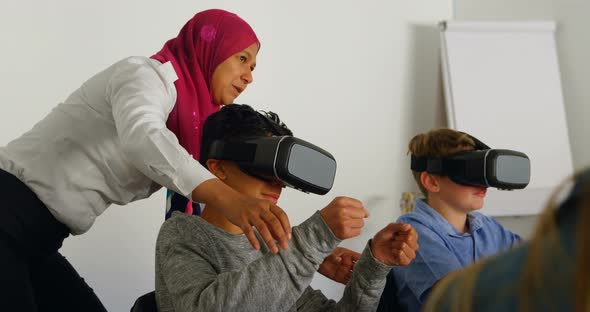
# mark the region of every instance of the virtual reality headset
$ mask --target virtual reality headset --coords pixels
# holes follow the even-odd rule
[[[336,168],[335,158],[328,152],[304,140],[291,136],[280,136],[258,137],[238,142],[226,142],[218,139],[212,143],[209,153],[209,158],[234,161],[244,173],[267,181],[278,180],[284,185],[304,192],[323,195],[331,190],[335,178]]]
[[[447,176],[454,182],[459,184],[471,186],[492,187],[504,190],[522,189],[526,187],[530,180],[530,161],[527,155],[521,152],[503,149],[492,149],[485,144],[474,137],[469,136],[475,141],[476,145],[474,150],[464,151],[445,157],[417,157],[412,154],[411,161],[411,170],[419,172],[425,171],[428,173]]]

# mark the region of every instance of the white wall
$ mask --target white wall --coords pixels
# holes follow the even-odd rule
[[[590,44],[587,39],[590,26],[588,15],[590,11],[590,2],[577,0],[454,0],[454,17],[459,20],[555,20],[557,24],[557,50],[561,72],[561,77],[573,164],[575,170],[580,170],[590,165],[590,146],[587,142],[590,135],[590,127],[586,120],[590,115],[590,89],[588,85],[590,81],[590,63],[587,59],[590,54]],[[530,234],[539,216],[527,216],[514,218],[507,217],[497,218],[503,225],[512,230],[526,236]]]
[[[324,197],[287,191],[279,204],[289,213],[293,224],[297,224],[338,195],[353,196],[364,201],[371,214],[363,235],[344,244],[360,252],[367,239],[385,224],[397,218],[400,192],[415,189],[409,172],[405,146],[414,133],[442,125],[443,117],[436,22],[451,17],[452,0],[392,0],[323,2],[307,0],[292,2],[260,1],[168,1],[93,1],[57,0],[48,2],[21,0],[4,3],[0,15],[0,57],[3,61],[0,70],[0,124],[0,146],[5,144],[25,131],[95,72],[128,55],[151,55],[196,12],[216,6],[234,11],[250,22],[262,41],[254,84],[237,102],[251,104],[260,109],[270,109],[280,114],[296,135],[313,142],[332,152],[338,160],[337,178],[333,191]],[[86,235],[66,240],[63,252],[93,287],[110,311],[126,311],[138,296],[154,288],[154,241],[163,217],[164,198],[161,192],[148,199],[123,207],[112,206]],[[322,288],[330,297],[339,298],[342,288],[318,277],[312,285]]]
[[[579,0],[454,0],[455,19],[467,20],[553,20],[557,22],[557,44],[563,90],[574,168],[579,170],[590,165],[590,146],[587,142],[590,135],[590,127],[586,121],[590,113],[590,90],[588,86],[590,82],[590,63],[587,58],[590,53],[590,44],[587,39],[590,26],[588,15],[590,11],[590,2]]]

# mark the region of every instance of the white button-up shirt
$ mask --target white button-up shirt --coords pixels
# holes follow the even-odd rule
[[[214,177],[189,154],[179,143],[177,138],[166,126],[166,121],[176,102],[176,91],[174,83],[178,78],[170,62],[162,64],[155,60],[144,57],[130,57],[115,64],[91,78],[28,132],[0,149],[0,168],[13,174],[31,188],[57,219],[68,226],[73,234],[80,234],[87,231],[102,212],[112,203],[121,205],[150,196],[163,185],[189,198],[193,189],[204,181]]]

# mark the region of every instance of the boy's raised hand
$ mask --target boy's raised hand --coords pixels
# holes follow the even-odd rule
[[[371,252],[376,259],[388,265],[408,266],[416,256],[416,251],[419,247],[417,240],[418,240],[418,235],[414,228],[411,225],[402,223],[391,223],[375,235],[371,242]]]
[[[360,259],[360,254],[354,251],[341,247],[337,247],[329,256],[324,259],[318,270],[319,273],[336,282],[343,284],[347,284],[352,274],[352,271],[356,262]]]
[[[342,240],[354,237],[359,235],[364,224],[364,218],[368,217],[368,213],[361,201],[348,197],[336,197],[331,203],[320,211],[320,214],[322,218],[333,232],[335,236]]]

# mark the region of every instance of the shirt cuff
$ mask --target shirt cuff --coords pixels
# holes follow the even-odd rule
[[[192,200],[192,192],[197,186],[206,181],[210,179],[217,178],[197,161],[192,159],[187,162],[182,164],[177,170],[178,174],[175,181],[174,180],[174,185],[183,193],[180,193],[188,199]]]
[[[173,133],[166,129],[162,131],[154,132],[145,139],[142,144],[130,145],[126,147],[130,158],[138,165],[136,166],[155,182],[176,192],[191,200],[193,191],[200,183],[216,177],[212,174],[179,145],[177,140]]]

